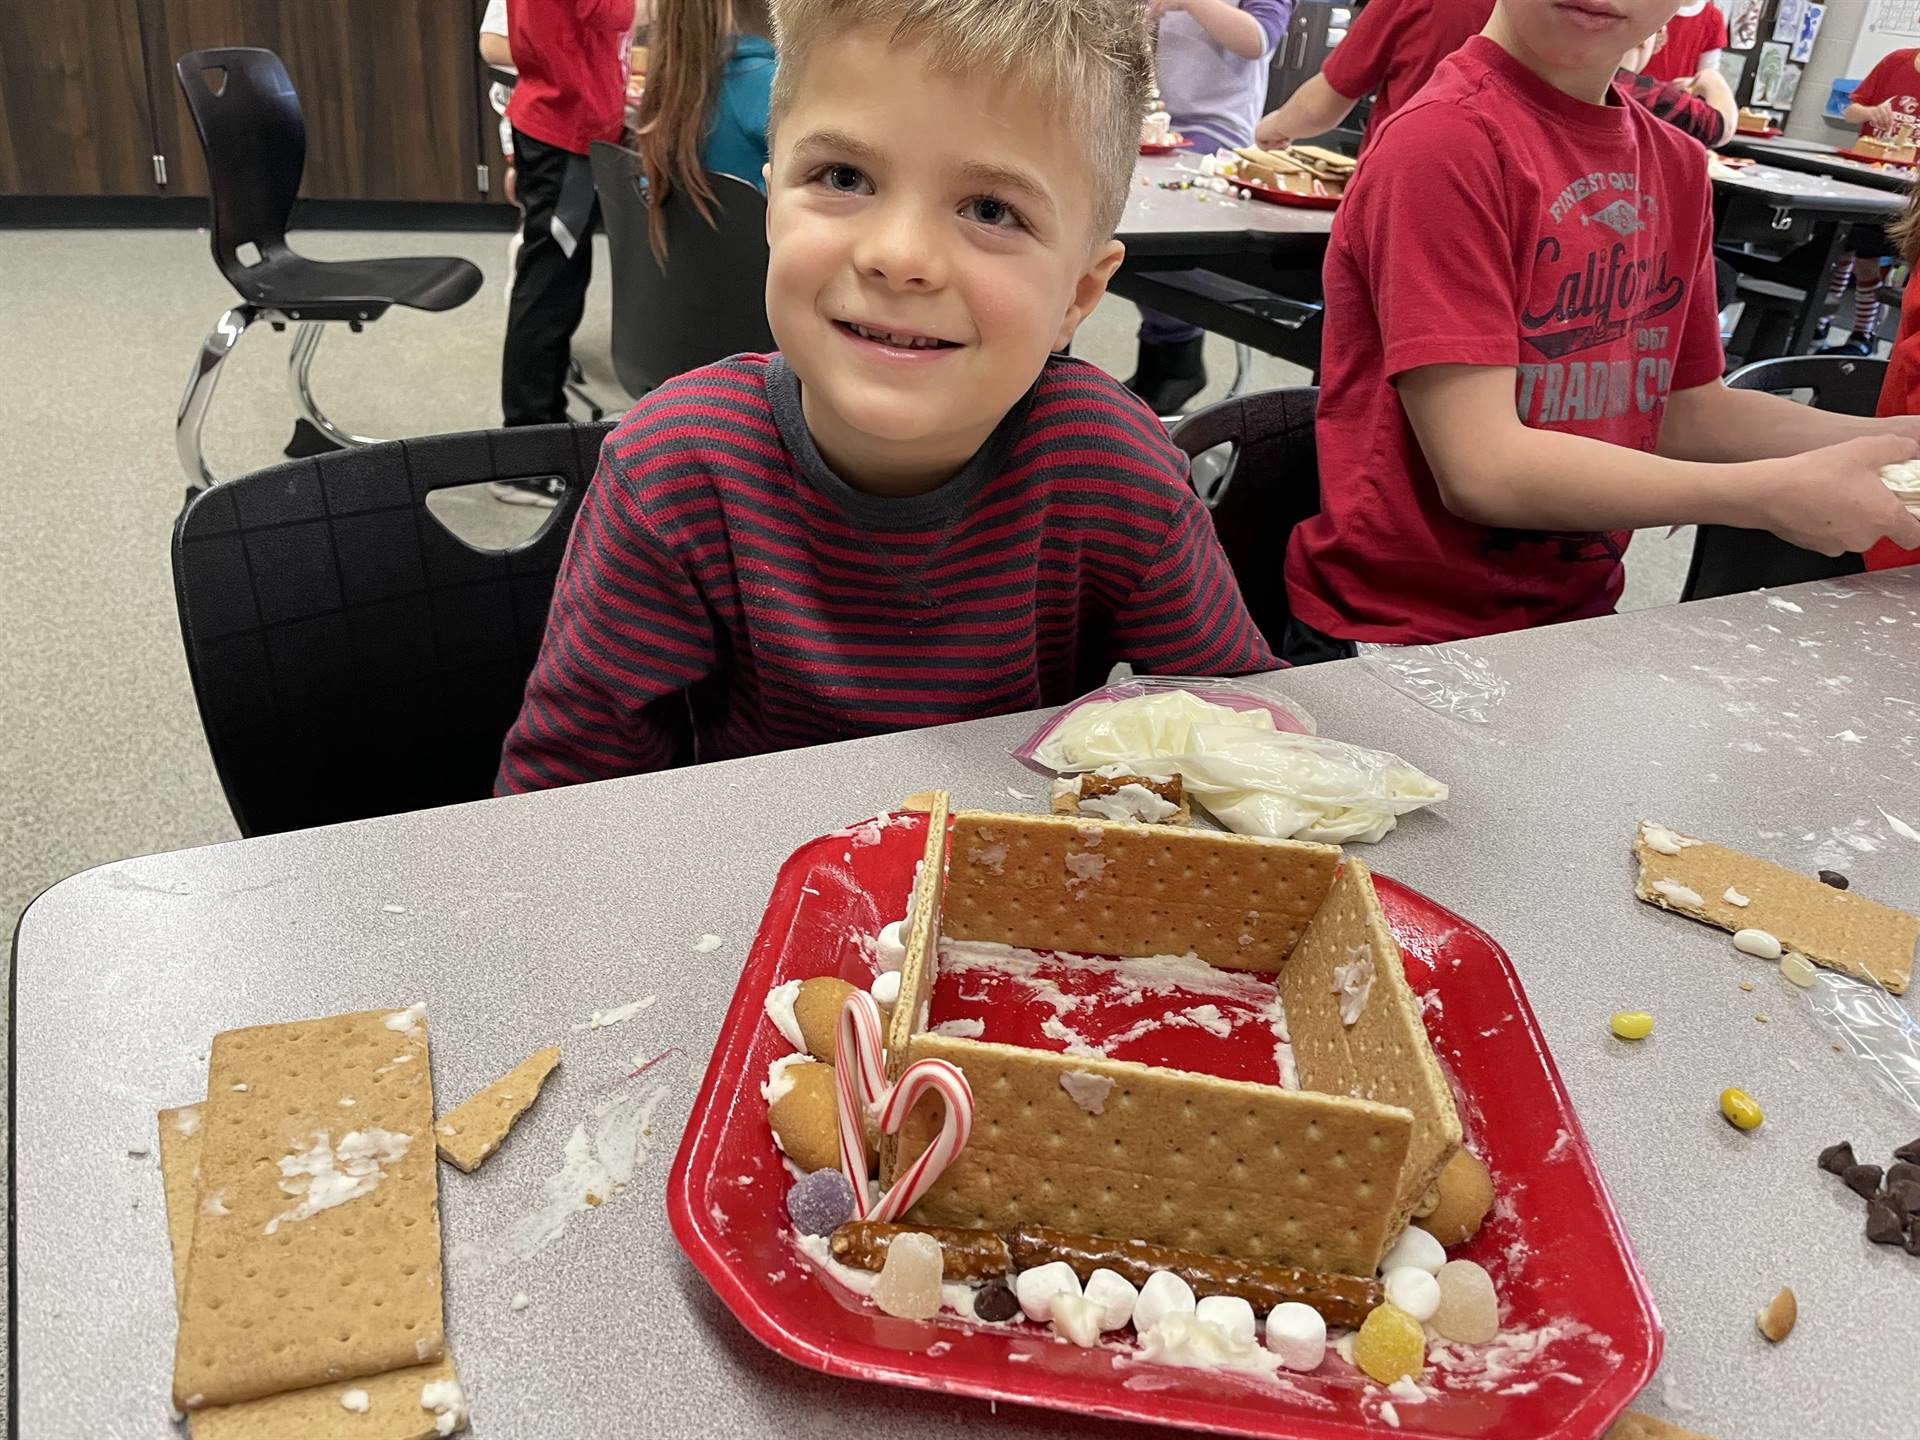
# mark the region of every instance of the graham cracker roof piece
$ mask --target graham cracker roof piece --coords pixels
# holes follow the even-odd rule
[[[534,1104],[547,1077],[561,1060],[558,1047],[542,1049],[444,1115],[436,1124],[435,1131],[439,1156],[469,1174],[495,1152],[522,1114]]]

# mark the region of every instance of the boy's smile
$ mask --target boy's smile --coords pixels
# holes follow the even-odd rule
[[[869,29],[821,43],[809,53],[792,106],[779,120],[769,170],[767,313],[778,346],[800,380],[807,423],[823,456],[850,484],[890,494],[932,489],[965,465],[1098,300],[1124,251],[1104,236],[1095,244],[1092,164],[1088,147],[1041,97],[992,76],[946,74],[928,67],[918,48],[892,46],[884,32]]]

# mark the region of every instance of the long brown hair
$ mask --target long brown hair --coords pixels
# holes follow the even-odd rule
[[[1906,206],[1899,219],[1887,228],[1887,233],[1895,248],[1896,253],[1911,267],[1920,256],[1920,178],[1909,191]]]
[[[668,252],[663,207],[677,190],[683,191],[704,220],[713,227],[715,196],[699,160],[718,92],[720,75],[733,35],[742,27],[766,29],[764,0],[657,0],[649,36],[648,73],[637,117],[637,146],[649,193],[649,234],[655,257],[664,264]]]

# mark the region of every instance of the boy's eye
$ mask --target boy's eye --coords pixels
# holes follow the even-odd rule
[[[969,219],[986,226],[1000,228],[1017,227],[1023,224],[1020,215],[1010,204],[991,196],[979,196],[967,201],[965,212]]]
[[[867,184],[866,178],[862,172],[853,166],[835,163],[824,168],[819,177],[829,189],[845,194],[860,194]]]

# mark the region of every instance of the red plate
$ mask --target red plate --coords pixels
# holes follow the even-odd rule
[[[1165,143],[1142,143],[1139,147],[1139,153],[1143,156],[1154,156],[1170,154],[1183,149],[1191,148],[1193,141],[1182,137]]]
[[[791,1243],[783,1197],[792,1179],[772,1141],[758,1089],[770,1062],[788,1049],[762,1012],[765,993],[784,981],[834,973],[863,985],[873,972],[860,940],[900,914],[925,840],[925,817],[907,814],[808,842],[783,865],[683,1136],[668,1184],[669,1221],[685,1253],[749,1331],[784,1357],[828,1374],[1115,1418],[1280,1440],[1357,1440],[1382,1434],[1381,1403],[1391,1397],[1331,1356],[1318,1373],[1282,1384],[1157,1366],[1134,1360],[1127,1347],[1078,1349],[1031,1325],[983,1328],[946,1312],[930,1323],[891,1318],[814,1270]],[[1404,1437],[1593,1440],[1652,1377],[1664,1343],[1660,1319],[1508,957],[1482,931],[1384,876],[1378,888],[1414,989],[1425,997],[1430,1035],[1456,1089],[1469,1140],[1493,1170],[1498,1198],[1492,1216],[1461,1254],[1487,1266],[1500,1290],[1508,1331],[1558,1327],[1562,1333],[1531,1355],[1513,1355],[1499,1380],[1427,1371],[1439,1394],[1425,1403],[1396,1405]]]
[[[1336,209],[1340,202],[1341,196],[1307,194],[1271,188],[1241,180],[1229,178],[1231,184],[1249,191],[1253,197],[1272,204],[1302,208],[1325,210]]]
[[[1737,128],[1736,135],[1740,137],[1753,138],[1776,138],[1784,133],[1783,128],[1776,126],[1767,126],[1757,129]]]
[[[1916,169],[1916,163],[1895,161],[1849,149],[1841,149],[1835,152],[1838,156],[1873,166],[1903,171]]]

